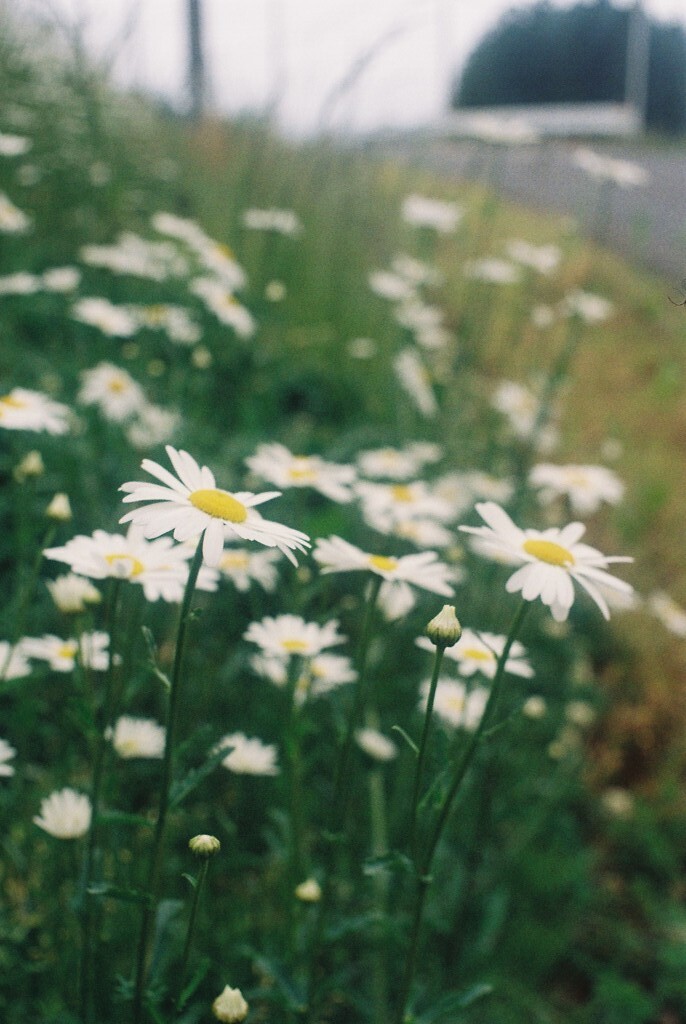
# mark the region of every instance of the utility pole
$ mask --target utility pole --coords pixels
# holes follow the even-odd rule
[[[647,104],[650,51],[650,24],[640,1],[629,11],[627,41],[625,84],[625,103],[634,107],[640,117],[642,126],[645,126]]]
[[[189,56],[188,77],[189,99],[189,111],[192,118],[199,119],[204,113],[206,94],[206,78],[204,54],[202,39],[202,0],[187,0]]]

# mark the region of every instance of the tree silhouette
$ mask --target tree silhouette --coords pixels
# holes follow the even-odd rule
[[[568,9],[553,8],[549,2],[541,2],[530,8],[511,10],[477,46],[470,56],[460,79],[454,83],[450,106],[461,107],[567,102],[624,101],[630,12],[616,8],[607,0],[596,0],[592,4],[580,3]],[[649,128],[674,133],[686,131],[686,33],[681,26],[664,24],[649,20],[649,51],[646,123]]]

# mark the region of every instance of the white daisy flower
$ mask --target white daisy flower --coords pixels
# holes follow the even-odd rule
[[[82,633],[79,639],[71,638],[66,640],[51,634],[46,634],[41,637],[25,637],[20,642],[20,651],[28,657],[46,661],[53,671],[66,673],[73,670],[78,659],[84,667],[97,671],[106,671],[109,663],[109,634],[99,631]]]
[[[455,508],[447,501],[433,492],[424,481],[417,481],[389,484],[379,482],[359,481],[355,489],[363,504],[363,509],[382,515],[386,514],[396,520],[417,519],[431,519],[443,522],[449,522],[455,519]]]
[[[509,258],[542,274],[549,274],[556,270],[560,262],[562,255],[560,248],[553,244],[536,246],[523,240],[513,239],[506,243],[506,250]]]
[[[329,538],[317,540],[313,556],[320,565],[322,573],[366,570],[381,577],[388,582],[409,584],[445,596],[453,596],[454,590],[450,583],[452,576],[451,568],[438,560],[437,552],[429,551],[397,557],[367,553],[337,536],[333,536]]]
[[[600,296],[580,290],[576,290],[568,294],[560,305],[560,312],[566,316],[577,316],[588,324],[595,324],[603,322],[613,314],[614,306],[610,301]]]
[[[573,153],[573,162],[591,176],[599,180],[611,181],[623,188],[647,185],[649,178],[649,173],[641,166],[633,162],[600,154],[586,147],[580,147]]]
[[[292,563],[297,564],[292,550],[305,551],[310,545],[308,535],[284,525],[263,519],[254,507],[277,496],[281,492],[268,492],[257,494],[246,492],[233,493],[217,488],[214,475],[208,467],[199,465],[188,453],[167,445],[166,451],[177,477],[152,460],[144,459],[141,467],[162,483],[130,482],[123,484],[120,489],[126,492],[123,502],[146,502],[142,506],[125,514],[119,522],[132,522],[142,527],[144,535],[151,539],[172,531],[175,539],[182,542],[197,538],[203,533],[203,556],[207,565],[215,567],[220,561],[226,533],[280,549]]]
[[[257,582],[265,591],[272,592],[276,589],[278,579],[276,564],[281,558],[280,551],[269,549],[253,551],[247,548],[229,546],[224,549],[218,565],[218,569],[221,575],[230,580],[237,589],[242,592],[247,592],[252,582]]]
[[[506,643],[506,637],[488,632],[476,632],[468,628],[464,628],[460,640],[453,646],[444,650],[445,657],[457,663],[461,675],[468,677],[478,673],[492,680],[495,676],[498,662]],[[505,666],[506,672],[526,678],[533,678],[534,672],[526,657],[526,650],[520,642],[516,641],[512,645]],[[416,644],[421,648],[433,653],[436,647],[428,637],[417,637]]]
[[[455,535],[435,520],[410,517],[405,518],[400,516],[395,512],[387,509],[375,508],[370,505],[364,505],[362,511],[365,522],[379,533],[396,537],[409,542],[419,549],[450,547],[455,541]]]
[[[218,748],[230,746],[234,749],[221,761],[222,766],[235,773],[265,776],[274,776],[280,773],[277,763],[277,748],[273,745],[265,744],[257,738],[249,738],[240,732],[225,735],[218,744]]]
[[[402,206],[402,219],[411,226],[431,228],[441,233],[450,233],[454,231],[464,215],[464,211],[457,203],[438,200],[416,194],[410,194],[404,200]]]
[[[446,724],[452,727],[463,728],[468,731],[474,731],[478,726],[483,714],[489,695],[489,690],[484,687],[479,687],[469,690],[463,682],[441,677],[436,686],[433,708],[433,712]],[[422,685],[421,690],[420,711],[426,712],[431,681],[427,680]]]
[[[108,362],[100,362],[94,368],[80,372],[81,387],[76,400],[85,405],[96,405],[107,420],[119,423],[131,417],[145,405],[146,401],[143,390],[128,372]]]
[[[317,456],[294,455],[284,445],[277,443],[259,445],[255,454],[245,460],[248,467],[255,475],[283,489],[294,487],[311,487],[332,500],[344,503],[352,499],[351,487],[356,477],[355,469],[351,466],[335,464],[324,460]]]
[[[673,598],[663,591],[656,591],[647,598],[648,607],[663,625],[671,632],[679,637],[686,638],[686,609],[682,608]]]
[[[166,730],[154,720],[150,719],[127,716],[122,716],[117,719],[111,732],[110,738],[115,751],[122,759],[143,758],[158,759],[163,757],[165,746]]]
[[[414,284],[398,274],[387,271],[372,271],[368,277],[368,284],[371,291],[378,296],[393,302],[408,300],[414,298],[416,293]]]
[[[9,133],[0,132],[0,156],[9,157],[21,156],[26,154],[33,144],[31,139],[27,137]]]
[[[398,748],[391,740],[378,730],[370,727],[363,727],[355,731],[355,740],[360,748],[372,759],[384,763],[392,760],[398,755]]]
[[[406,253],[399,253],[392,261],[391,266],[393,271],[408,281],[418,286],[426,286],[437,287],[444,283],[444,275],[436,268]]]
[[[73,573],[69,573],[45,582],[55,605],[60,611],[66,614],[77,614],[83,612],[89,604],[99,603],[102,599],[100,592],[88,579]]]
[[[15,772],[15,767],[7,763],[16,756],[16,750],[5,740],[0,737],[0,777],[11,777]]]
[[[308,658],[318,655],[325,649],[345,642],[346,638],[338,633],[338,620],[331,620],[322,626],[313,622],[306,622],[302,617],[290,614],[284,614],[275,617],[267,616],[259,622],[252,622],[244,634],[244,639],[258,645],[265,654],[286,660],[292,656]]]
[[[114,305],[108,299],[99,297],[86,297],[79,300],[72,306],[71,314],[74,319],[98,329],[106,335],[113,337],[132,337],[138,329],[138,324],[134,316],[124,307]]]
[[[405,481],[414,479],[421,471],[426,463],[436,461],[441,457],[441,449],[437,446],[429,446],[438,450],[431,452],[428,457],[421,447],[410,445],[403,449],[399,449],[389,446],[376,449],[366,450],[359,453],[356,460],[361,474],[372,479],[385,479],[393,481]]]
[[[41,284],[40,278],[33,274],[26,272],[20,271],[16,273],[0,276],[0,295],[28,295],[33,294],[40,290]]]
[[[414,349],[408,347],[403,349],[398,353],[393,362],[393,367],[399,382],[420,413],[427,418],[434,418],[438,412],[438,405],[433,390],[429,373],[420,356]]]
[[[57,267],[45,271],[42,275],[41,281],[44,288],[48,291],[58,293],[65,293],[73,291],[77,288],[81,280],[81,272],[76,268],[69,266]]]
[[[188,576],[188,561],[192,555],[192,550],[176,544],[170,538],[144,539],[140,528],[131,527],[126,536],[97,530],[90,536],[78,535],[61,547],[45,549],[45,557],[68,564],[76,574],[93,579],[116,578],[139,584],[143,587],[146,600],[153,601],[160,599],[174,603],[180,603]],[[200,589],[216,589],[216,580],[198,580]]]
[[[30,228],[32,222],[30,217],[12,203],[8,196],[4,193],[0,191],[0,233],[22,233],[26,231]]]
[[[68,787],[54,792],[42,800],[40,807],[40,814],[32,819],[34,823],[53,837],[61,839],[72,839],[79,838],[86,834],[90,827],[92,811],[90,800],[87,796]]]
[[[51,399],[40,392],[18,387],[0,397],[0,428],[44,432],[54,435],[65,434],[69,429],[69,421],[70,411],[68,407]]]
[[[533,467],[529,475],[529,482],[534,487],[540,489],[540,499],[548,504],[559,496],[567,497],[573,511],[581,515],[591,514],[597,510],[603,502],[615,505],[621,501],[624,493],[624,485],[617,474],[603,466],[570,464],[562,466],[546,463],[541,463]]]
[[[551,528],[544,531],[519,529],[503,509],[494,502],[477,504],[476,509],[487,525],[479,527],[463,526],[459,529],[481,538],[495,551],[517,560],[521,567],[507,580],[506,588],[509,593],[521,592],[523,598],[529,602],[539,598],[550,609],[554,619],[559,622],[566,620],[574,600],[574,581],[583,588],[598,606],[607,620],[610,614],[607,602],[598,587],[604,586],[629,595],[634,590],[629,584],[607,573],[605,569],[610,563],[634,561],[630,557],[605,556],[595,549],[579,542],[585,531],[584,524],[574,522],[562,528]]]
[[[357,676],[350,659],[346,656],[325,652],[308,659],[302,666],[301,674],[296,683],[294,696],[297,703],[302,703],[308,698],[315,698],[326,694],[339,687],[355,680]],[[270,653],[253,656],[250,660],[250,665],[257,675],[262,676],[281,689],[288,683],[288,661],[282,657]]]
[[[238,336],[245,339],[252,337],[256,333],[257,326],[254,319],[248,309],[241,304],[232,291],[215,278],[195,278],[189,286],[190,290],[203,301],[207,309],[215,315],[220,322],[233,328]]]
[[[493,284],[507,285],[520,283],[521,277],[521,271],[517,265],[508,261],[493,257],[484,258],[467,262],[463,268],[464,275],[471,279]]]
[[[295,236],[301,233],[302,225],[296,213],[292,210],[272,208],[266,209],[252,208],[244,211],[242,218],[243,225],[247,228],[253,230],[273,231],[286,236]]]
[[[7,641],[3,640],[0,643],[0,680],[3,681],[25,677],[31,674],[31,665],[27,659],[27,655],[22,648],[23,640],[16,644],[12,644]]]

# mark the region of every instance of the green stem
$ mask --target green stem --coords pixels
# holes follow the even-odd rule
[[[475,755],[487,725],[493,714],[502,689],[505,673],[505,666],[530,604],[523,599],[513,619],[502,653],[499,658],[489,698],[478,726],[472,734],[457,765],[450,788],[446,796],[428,845],[418,878],[418,890],[410,936],[410,940],[398,1005],[397,1024],[403,1024],[407,1021],[406,1010],[417,962],[420,934],[426,900],[431,880],[430,874],[436,850],[451,812],[454,801]]]
[[[165,747],[163,760],[158,813],[154,832],[148,884],[149,901],[144,908],[138,946],[132,1018],[133,1024],[140,1024],[146,971],[146,958],[152,924],[159,893],[164,841],[174,763],[174,742],[177,729],[180,698],[182,669],[187,629],[190,617],[190,607],[202,561],[204,530],[199,539],[189,572],[181,607],[169,696]]]
[[[14,627],[12,631],[12,640],[8,647],[7,654],[4,663],[0,664],[0,684],[4,681],[20,639],[24,631],[26,619],[30,603],[40,572],[44,549],[50,546],[57,530],[55,524],[51,524],[38,547],[26,578],[23,582],[19,575],[17,587],[17,610],[13,618],[14,622]],[[21,575],[21,566],[18,571]]]
[[[97,844],[103,772],[107,742],[107,731],[114,717],[116,700],[115,659],[118,642],[118,607],[122,581],[114,579],[111,584],[105,619],[105,628],[109,628],[110,640],[104,702],[100,712],[96,711],[95,718],[97,733],[93,762],[93,771],[91,789],[91,824],[87,841],[80,897],[83,912],[82,923],[83,936],[81,982],[81,1015],[85,1024],[89,1024],[93,1019],[93,1008],[94,922],[92,899],[89,893],[89,887],[93,877],[93,869]]]
[[[177,1015],[183,1010],[182,998],[184,980],[186,973],[197,921],[197,916],[201,892],[206,878],[209,866],[209,858],[205,858],[202,863],[195,883],[186,937],[179,972],[179,986],[176,1004]]]
[[[417,812],[425,759],[436,690],[445,649],[443,646],[436,646],[433,670],[429,690],[425,715],[417,760],[410,818],[410,847],[413,856],[416,860],[416,840]]]

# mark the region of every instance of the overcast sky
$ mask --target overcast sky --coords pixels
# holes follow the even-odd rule
[[[531,0],[271,0],[202,0],[206,56],[213,103],[223,111],[262,110],[273,104],[285,130],[303,133],[316,129],[325,111],[329,127],[363,130],[383,126],[409,126],[437,119],[444,109],[451,79],[482,35],[495,25],[504,12],[515,6],[532,6]],[[144,87],[182,106],[187,76],[186,35],[186,0],[5,0],[8,6],[28,14],[47,14],[81,24],[92,51],[117,54],[112,70],[119,81]],[[686,0],[644,0],[644,8],[656,19],[686,22]],[[339,85],[359,63],[364,63],[350,88],[339,93],[337,103],[331,103]],[[552,0],[558,6],[570,6],[573,0]],[[618,6],[631,6],[629,0],[616,0]]]

